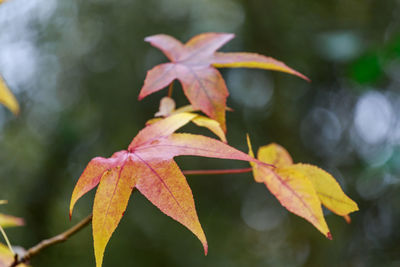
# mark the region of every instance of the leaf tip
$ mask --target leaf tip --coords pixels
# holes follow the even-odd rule
[[[141,92],[138,96],[138,100],[141,101],[144,97],[144,96]]]
[[[300,74],[301,76],[300,77],[306,81],[310,83],[312,82],[312,80],[306,76],[302,74]]]
[[[154,37],[158,37],[164,35],[162,34],[153,34],[155,35],[146,36],[144,39],[145,42],[151,43],[154,39]]]
[[[208,245],[206,241],[204,244],[203,242],[204,252],[205,256],[209,255],[208,254]]]
[[[252,149],[252,145],[251,143],[249,134],[247,132],[246,137],[247,143],[249,151],[248,153],[250,156],[254,158],[254,153]]]
[[[157,36],[157,34],[155,35],[146,36],[144,39],[144,41],[150,43],[154,37],[155,36]]]
[[[20,112],[20,108],[17,102],[17,106],[15,108],[11,109],[12,113],[17,117],[19,116]]]
[[[215,33],[217,34],[224,35],[228,38],[229,38],[230,41],[232,39],[235,38],[235,34],[234,33],[222,32],[217,33],[219,32]]]
[[[71,201],[69,209],[69,218],[71,222],[72,216],[72,215],[74,207],[76,200],[75,202],[72,198]]]
[[[333,239],[332,236],[331,232],[328,232],[326,235],[329,240],[332,240]]]
[[[348,215],[344,215],[343,217],[348,225],[349,224],[351,223],[351,217]]]
[[[223,33],[226,34],[227,38],[228,36],[229,41],[235,38],[237,36],[233,33]]]
[[[355,211],[359,211],[359,207],[357,203],[354,201],[353,201],[355,206],[354,211],[355,213]]]
[[[292,69],[292,73],[291,74],[295,75],[300,78],[310,83],[312,82],[311,79],[299,72]]]
[[[25,224],[26,224],[24,219],[20,218],[17,218],[16,222],[16,226],[25,226]]]

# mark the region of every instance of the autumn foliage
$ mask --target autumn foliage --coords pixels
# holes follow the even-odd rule
[[[349,213],[359,210],[357,204],[346,195],[333,177],[325,171],[313,165],[299,163],[295,164],[287,150],[279,145],[274,143],[258,148],[257,158],[254,155],[249,136],[247,138],[249,152],[245,153],[228,145],[226,137],[226,100],[229,94],[224,79],[216,68],[235,68],[240,67],[255,68],[285,72],[308,80],[308,78],[275,59],[254,53],[228,53],[216,52],[219,48],[232,39],[235,35],[224,33],[204,33],[194,37],[184,44],[170,36],[162,34],[147,37],[145,40],[162,51],[171,62],[155,66],[149,71],[139,95],[140,99],[169,86],[169,96],[162,99],[157,113],[134,138],[126,150],[118,151],[108,158],[96,157],[91,160],[80,177],[73,191],[70,204],[70,217],[78,199],[97,186],[94,202],[92,222],[96,265],[101,267],[106,246],[124,214],[131,194],[136,189],[164,213],[188,228],[202,243],[206,255],[208,251],[208,244],[197,214],[192,192],[183,173],[174,160],[175,157],[187,155],[214,158],[246,161],[250,163],[255,181],[264,184],[287,210],[307,220],[328,238],[333,239],[324,217],[322,206],[350,221]],[[16,114],[19,112],[18,102],[7,87],[4,81],[0,76],[0,102]],[[171,94],[173,82],[178,79],[190,104],[177,109]],[[220,140],[200,135],[175,132],[190,122],[208,129],[217,136]],[[0,244],[0,266],[12,264],[14,258],[12,249]],[[22,219],[6,215],[0,214],[0,229],[6,238],[2,227],[23,225]]]
[[[216,68],[229,67],[239,67],[258,68],[285,72],[308,80],[305,76],[274,59],[253,53],[227,53],[215,52],[235,36],[233,34],[219,33],[204,33],[194,37],[185,44],[168,35],[158,35],[147,37],[146,41],[163,51],[171,62],[158,65],[149,71],[139,95],[141,99],[168,86],[172,88],[174,80],[178,79],[191,105],[176,109],[174,99],[164,98],[155,119],[149,120],[145,127],[134,138],[127,149],[114,153],[110,158],[96,157],[91,160],[77,182],[71,198],[70,211],[71,216],[76,201],[86,193],[97,186],[93,209],[93,228],[94,246],[97,266],[101,266],[105,247],[124,214],[130,196],[135,188],[164,213],[188,228],[201,242],[207,255],[208,244],[196,212],[192,192],[181,170],[173,158],[186,155],[246,161],[251,164],[255,181],[266,185],[284,207],[307,220],[328,238],[332,238],[324,218],[321,205],[335,213],[348,219],[348,214],[358,209],[357,204],[344,194],[338,183],[331,175],[319,168],[308,164],[294,164],[290,155],[284,148],[276,144],[261,147],[255,159],[248,137],[249,154],[240,151],[228,145],[225,137],[226,127],[226,100],[229,94],[224,79]],[[219,140],[199,135],[175,132],[180,128],[190,122],[209,129],[221,139]],[[195,112],[203,112],[205,116]]]

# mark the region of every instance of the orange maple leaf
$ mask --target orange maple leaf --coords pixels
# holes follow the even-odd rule
[[[254,53],[227,53],[215,52],[221,47],[233,38],[234,34],[222,33],[204,33],[196,36],[189,40],[185,45],[171,36],[161,34],[148,37],[145,40],[161,50],[171,62],[158,65],[148,72],[143,86],[139,95],[139,101],[148,95],[164,88],[176,79],[178,79],[182,85],[184,93],[194,108],[202,111],[211,118],[216,120],[220,123],[222,128],[226,132],[225,120],[226,100],[229,94],[225,82],[220,73],[215,67],[220,68],[226,67],[231,68],[245,67],[250,68],[257,68],[284,72],[295,75],[307,80],[308,78],[296,71],[290,68],[283,63],[272,58]]]
[[[259,162],[246,154],[218,140],[199,135],[179,133],[173,133],[179,128],[191,121],[197,115],[189,113],[179,113],[150,125],[141,130],[129,145],[128,149],[114,153],[111,158],[97,157],[91,160],[79,179],[73,192],[70,205],[70,216],[77,199],[99,184],[95,197],[93,209],[93,231],[95,254],[97,266],[101,266],[105,247],[124,214],[128,201],[133,189],[137,188],[144,196],[164,213],[185,226],[196,235],[203,245],[206,255],[208,248],[207,242],[196,212],[192,192],[183,174],[173,159],[175,156],[186,155]]]

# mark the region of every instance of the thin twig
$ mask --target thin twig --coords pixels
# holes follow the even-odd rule
[[[53,237],[45,240],[43,240],[36,245],[26,251],[26,253],[21,257],[16,256],[14,261],[10,266],[10,267],[14,267],[19,265],[19,264],[28,262],[31,258],[37,254],[42,250],[48,247],[58,243],[66,241],[68,238],[72,236],[78,232],[86,226],[92,221],[92,215],[90,215],[78,223],[74,226],[64,232]]]
[[[252,168],[245,168],[241,169],[229,169],[205,170],[185,170],[184,169],[183,174],[188,175],[209,175],[228,174],[245,173],[253,171],[252,170]]]

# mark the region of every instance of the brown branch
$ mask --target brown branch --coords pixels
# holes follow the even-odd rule
[[[28,262],[31,258],[40,252],[44,249],[55,244],[63,242],[78,232],[86,226],[92,221],[92,215],[90,215],[69,229],[64,232],[53,237],[45,240],[43,240],[36,245],[27,250],[25,254],[21,256],[15,255],[15,259],[14,261],[10,266],[10,267],[14,267],[19,265],[20,264]]]
[[[206,170],[185,170],[181,172],[186,175],[209,175],[228,174],[245,173],[253,171],[252,170],[252,168],[245,168],[241,169],[232,169]]]

